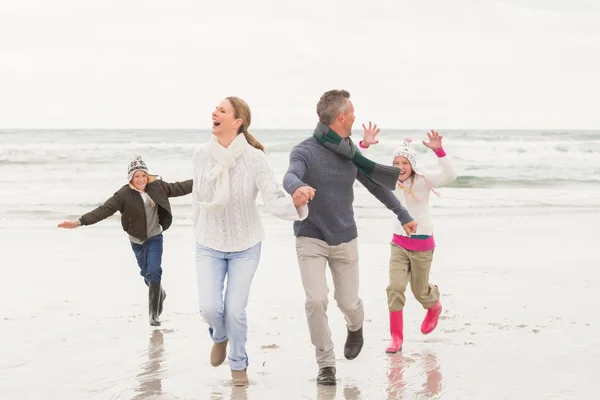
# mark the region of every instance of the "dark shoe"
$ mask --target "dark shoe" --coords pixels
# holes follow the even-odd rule
[[[158,314],[159,316],[162,314],[163,310],[163,305],[164,301],[166,298],[166,291],[161,287],[161,292],[160,299],[158,307]]]
[[[160,283],[150,283],[149,288],[149,317],[151,326],[159,326],[161,325],[158,314],[158,309],[160,301]]]
[[[345,357],[349,360],[355,359],[360,353],[362,349],[364,343],[363,336],[363,328],[361,327],[360,329],[354,332],[348,330],[347,338],[344,349],[344,353]]]
[[[317,378],[317,384],[320,385],[331,386],[335,386],[336,384],[336,371],[335,367],[324,367],[319,370],[319,372]]]

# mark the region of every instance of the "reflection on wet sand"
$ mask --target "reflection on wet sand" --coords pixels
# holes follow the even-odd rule
[[[247,392],[247,388],[246,386],[242,387],[234,386],[233,385],[230,399],[233,400],[246,400],[248,399]]]
[[[423,361],[423,368],[425,369],[427,378],[425,384],[423,385],[423,389],[422,393],[426,395],[431,396],[436,395],[440,393],[442,389],[442,378],[439,361],[434,353],[425,353]]]
[[[387,400],[391,400],[402,399],[405,394],[408,387],[415,385],[415,381],[425,373],[425,383],[421,384],[423,389],[415,393],[421,398],[427,398],[440,394],[442,389],[442,377],[440,369],[440,364],[436,355],[432,352],[428,351],[421,355],[422,359],[416,363],[411,359],[405,356],[401,353],[392,354],[389,358],[389,368],[387,374],[387,378],[388,386],[386,391],[388,395]],[[410,381],[407,381],[404,377],[404,373],[411,368]]]
[[[215,388],[211,395],[210,400],[224,400],[227,398],[230,400],[248,400],[248,395],[247,391],[249,386],[234,386],[230,385],[230,381],[226,383],[224,383],[223,387],[219,389]],[[226,390],[227,387],[231,387],[230,397],[227,397]]]
[[[328,386],[320,385],[316,384],[317,390],[317,400],[333,400],[336,398],[337,386]]]
[[[401,352],[400,353],[392,354],[389,358],[389,368],[387,374],[387,380],[388,386],[387,388],[388,400],[398,399],[402,398],[402,394],[405,388],[405,383],[403,379],[403,375],[405,366],[405,361],[404,357]]]
[[[154,330],[150,336],[147,355],[148,359],[141,365],[142,371],[136,377],[139,383],[139,387],[135,390],[139,393],[133,398],[136,400],[147,399],[160,396],[162,393],[162,367],[164,349],[163,344],[163,333],[159,330]]]
[[[399,353],[388,356],[386,399],[393,400],[407,398],[418,398],[423,399],[441,396],[444,385],[439,361],[435,353],[428,349],[416,354],[405,355]],[[135,376],[139,386],[135,389],[136,394],[133,400],[152,399],[161,399],[166,397],[162,385],[166,364],[163,331],[156,330],[150,335],[146,358],[140,365],[140,373]],[[364,397],[354,380],[346,380],[344,385],[329,386],[316,385],[316,400],[362,400]],[[229,386],[225,384],[220,390],[216,389],[210,396],[211,400],[248,400],[248,388]]]
[[[360,400],[361,398],[361,393],[357,386],[350,386],[348,385],[344,387],[344,392],[343,390],[344,396],[344,400]]]
[[[337,386],[327,386],[317,385],[317,400],[332,400],[336,399],[337,390]],[[343,400],[361,400],[361,392],[356,386],[352,385],[346,385],[343,390]]]

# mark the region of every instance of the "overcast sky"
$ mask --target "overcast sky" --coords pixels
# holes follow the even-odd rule
[[[303,0],[299,1],[261,0],[200,1],[196,0],[0,0],[0,128],[209,128],[212,108],[225,96],[236,95],[248,101],[253,112],[253,128],[312,128],[316,121],[315,105],[324,90],[343,87],[351,92],[359,125],[372,119],[385,128],[485,128],[600,129],[599,95],[600,89],[600,0],[436,0],[421,2],[402,0]]]

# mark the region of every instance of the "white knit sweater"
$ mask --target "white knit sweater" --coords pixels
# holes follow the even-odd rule
[[[243,251],[264,240],[264,233],[256,203],[257,195],[260,191],[268,213],[285,220],[304,220],[308,214],[308,206],[296,208],[291,198],[284,193],[278,186],[273,173],[269,166],[265,155],[262,151],[250,146],[236,159],[236,164],[230,171],[229,199],[223,210],[208,210],[199,206],[198,202],[212,202],[215,192],[215,181],[207,179],[206,175],[215,166],[216,161],[208,151],[208,145],[202,145],[195,150],[193,157],[193,181],[192,198],[193,220],[197,243],[218,251],[226,252]]]

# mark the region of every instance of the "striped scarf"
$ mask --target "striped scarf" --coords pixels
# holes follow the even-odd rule
[[[374,183],[390,190],[394,190],[400,174],[400,169],[396,167],[379,164],[363,156],[349,137],[342,138],[326,125],[319,122],[314,130],[313,137],[321,144],[330,150],[353,162],[361,173]]]

